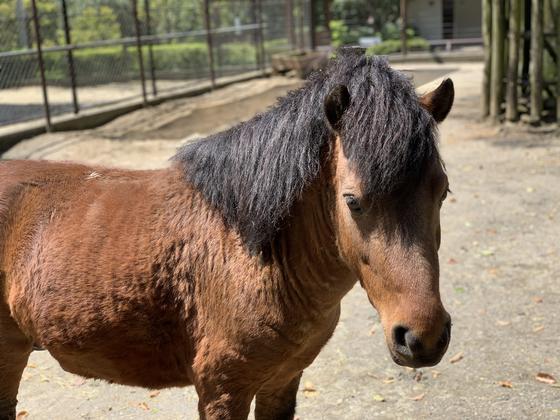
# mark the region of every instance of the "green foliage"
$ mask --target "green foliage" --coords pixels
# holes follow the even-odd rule
[[[72,43],[85,43],[99,40],[116,39],[122,38],[119,24],[113,10],[108,6],[102,5],[98,7],[87,7],[77,16],[72,20]],[[62,30],[59,30],[59,38],[64,36]]]
[[[399,52],[401,51],[401,41],[396,39],[390,39],[383,42],[377,45],[371,47],[367,49],[367,54],[374,55],[386,55]],[[423,38],[419,37],[415,37],[407,40],[407,46],[410,51],[424,51],[429,50],[430,46],[428,42]]]
[[[338,47],[343,45],[356,44],[360,37],[371,36],[376,35],[371,27],[363,26],[359,26],[350,28],[341,20],[332,20],[330,23],[331,37],[333,46]]]
[[[387,22],[394,22],[398,20],[399,16],[399,1],[395,0],[334,0],[332,9],[333,19],[346,21],[358,25],[365,25],[372,19],[371,26],[374,32],[381,32]]]

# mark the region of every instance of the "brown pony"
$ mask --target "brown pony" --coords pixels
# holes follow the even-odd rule
[[[309,366],[332,335],[339,318],[341,299],[359,280],[381,317],[389,350],[396,363],[414,367],[438,364],[450,340],[450,318],[440,301],[438,255],[440,240],[439,210],[449,185],[436,146],[435,123],[444,119],[453,104],[453,84],[448,80],[433,92],[418,99],[410,82],[381,59],[341,52],[325,72],[316,74],[302,89],[293,92],[268,111],[228,131],[182,148],[166,170],[132,171],[41,161],[2,161],[0,169],[0,419],[13,419],[22,371],[34,346],[47,349],[67,372],[121,384],[154,388],[194,385],[199,396],[199,409],[202,419],[247,418],[254,396],[257,419],[288,419],[294,416],[297,390],[302,371]]]

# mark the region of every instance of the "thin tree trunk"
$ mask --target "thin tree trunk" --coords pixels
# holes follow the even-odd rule
[[[521,0],[511,0],[510,6],[509,23],[509,53],[508,76],[507,94],[506,103],[506,119],[509,121],[517,121],[519,117],[518,106],[518,70],[520,42],[521,8]]]
[[[490,117],[498,121],[500,117],[504,93],[504,41],[505,32],[504,23],[504,8],[503,0],[493,0],[492,7],[492,53],[491,86],[490,111]]]
[[[543,64],[543,0],[532,0],[532,13],[531,36],[531,59],[532,67],[530,73],[531,97],[531,106],[530,117],[531,123],[536,124],[540,122],[542,110]]]
[[[490,99],[491,85],[490,87],[491,73],[492,47],[491,43],[492,23],[492,0],[483,0],[482,21],[482,29],[484,45],[484,62],[482,94],[482,117],[488,117],[490,113]]]

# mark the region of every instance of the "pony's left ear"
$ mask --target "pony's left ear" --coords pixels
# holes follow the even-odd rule
[[[324,110],[328,121],[331,127],[336,131],[338,130],[341,117],[348,107],[350,103],[350,95],[346,86],[342,85],[337,85],[329,92],[324,101]]]
[[[431,113],[434,119],[438,124],[446,118],[452,107],[454,99],[454,86],[451,79],[445,79],[437,89],[424,95],[419,98],[420,104]]]

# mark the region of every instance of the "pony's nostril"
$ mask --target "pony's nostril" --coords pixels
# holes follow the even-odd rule
[[[407,346],[406,339],[406,335],[408,331],[408,328],[401,326],[397,326],[393,328],[393,341],[396,346],[408,347]]]
[[[409,331],[405,334],[405,338],[406,344],[410,351],[413,355],[421,352],[423,348],[421,341],[410,331]]]
[[[393,328],[393,342],[395,346],[396,351],[402,355],[410,358],[415,356],[422,352],[423,348],[421,341],[417,337],[409,328],[402,326],[397,326]]]

